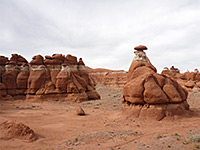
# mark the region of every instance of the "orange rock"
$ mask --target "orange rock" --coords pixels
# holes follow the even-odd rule
[[[189,88],[193,88],[195,86],[195,82],[190,80],[185,83],[185,87]]]
[[[78,64],[79,65],[85,65],[82,59],[83,58],[80,58]]]
[[[153,118],[157,120],[160,120],[167,116],[171,113],[172,115],[181,114],[173,112],[180,106],[182,110],[179,112],[185,111],[189,109],[186,99],[187,99],[187,91],[180,86],[175,80],[175,75],[179,73],[175,67],[170,69],[176,71],[171,71],[166,69],[160,74],[156,73],[156,69],[150,62],[145,52],[140,49],[135,52],[135,56],[131,65],[129,69],[128,76],[128,81],[123,88],[122,107],[123,112],[127,113],[127,112],[134,116],[142,118]],[[138,104],[141,109],[134,110]],[[170,104],[170,108],[165,104]],[[136,113],[137,115],[132,114]]]
[[[0,56],[0,65],[4,65],[5,66],[8,61],[8,58],[4,56]]]
[[[32,58],[33,60],[29,63],[32,65],[43,65],[43,61],[44,59],[41,55],[37,55]]]
[[[82,109],[83,108],[79,106],[76,110],[76,114],[79,115],[85,115],[85,111]]]
[[[5,97],[7,94],[7,90],[6,92],[7,88],[6,85],[2,83],[0,83],[0,98],[3,97]]]
[[[86,67],[88,71],[90,80],[90,82],[94,82],[90,84],[95,84],[95,85],[99,84],[103,84],[110,87],[115,88],[123,88],[127,81],[127,72],[126,72],[123,70],[112,70],[100,68],[96,69],[92,69],[88,67]]]
[[[69,54],[64,58],[66,58],[65,61],[66,64],[69,65],[77,65],[78,61],[77,63],[77,57],[73,56]]]
[[[147,50],[147,47],[143,45],[138,45],[140,46],[137,46],[133,49],[138,50]]]
[[[0,80],[1,86],[5,85],[6,89],[1,88],[1,92],[2,92],[1,96],[5,96],[5,93],[16,97],[20,95],[26,96],[27,99],[35,98],[39,100],[57,100],[79,102],[89,100],[99,99],[100,97],[96,91],[94,85],[89,76],[88,72],[85,68],[84,62],[81,57],[78,64],[77,61],[77,57],[70,55],[65,56],[61,54],[54,54],[51,56],[45,56],[45,61],[41,55],[35,55],[32,59],[29,66],[27,62],[21,55],[16,54],[12,54],[10,61],[6,57],[0,56],[1,63],[0,68]]]
[[[5,66],[5,71],[2,75],[2,83],[4,83],[6,85],[8,94],[13,96],[16,95],[16,89],[17,87],[16,80],[18,73],[18,66],[14,65],[11,65],[9,64]]]
[[[146,78],[144,85],[144,90],[145,88],[144,95],[144,101],[149,104],[159,104],[168,103],[169,101],[169,100],[163,91],[160,87],[155,81],[153,76],[148,76],[150,77]]]

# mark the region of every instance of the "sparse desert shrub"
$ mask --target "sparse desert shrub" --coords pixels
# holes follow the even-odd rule
[[[195,145],[196,150],[197,149],[200,149],[200,146],[199,145]]]
[[[162,138],[162,137],[159,133],[156,138],[158,139]]]
[[[178,133],[173,134],[176,136],[179,136]]]
[[[195,142],[200,142],[200,135],[199,134],[197,135],[192,135],[189,139],[190,141]]]

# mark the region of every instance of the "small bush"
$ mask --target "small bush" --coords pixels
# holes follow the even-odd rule
[[[178,133],[173,134],[176,136],[179,136]]]
[[[196,150],[197,149],[200,149],[200,146],[199,145],[195,145]]]
[[[194,135],[190,137],[189,140],[193,142],[200,142],[200,135]]]

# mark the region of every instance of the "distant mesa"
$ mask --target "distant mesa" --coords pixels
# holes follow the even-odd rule
[[[1,56],[0,57],[0,100],[4,100],[12,98],[17,99],[19,98],[22,99],[53,100],[65,101],[76,102],[99,99],[100,97],[96,91],[93,83],[89,76],[89,74],[81,57],[78,63],[77,57],[70,55],[54,54],[51,56],[45,56],[37,55],[33,57],[29,64],[23,56],[16,54],[12,54],[12,56],[9,60],[7,57]]]
[[[123,70],[112,70],[101,68],[94,69],[87,67],[87,69],[89,73],[89,75],[91,79],[95,85],[100,84],[102,84],[109,87],[116,88],[123,88],[127,81],[127,72],[126,72]]]
[[[138,46],[140,48],[136,48],[135,56],[129,69],[127,77],[127,82],[123,88],[122,107],[123,113],[128,115],[131,117],[149,119],[161,120],[167,117],[178,115],[182,115],[189,111],[189,106],[186,100],[187,98],[188,92],[183,88],[173,79],[161,74],[155,73],[157,72],[156,68],[152,65],[145,52],[140,50],[146,49],[144,47]],[[172,68],[176,71],[177,69]]]

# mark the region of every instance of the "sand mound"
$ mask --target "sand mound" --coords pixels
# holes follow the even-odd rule
[[[0,139],[7,140],[9,140],[15,138],[31,142],[32,141],[38,140],[37,139],[38,137],[37,136],[32,129],[25,125],[21,123],[16,123],[12,121],[6,121],[0,124]]]

